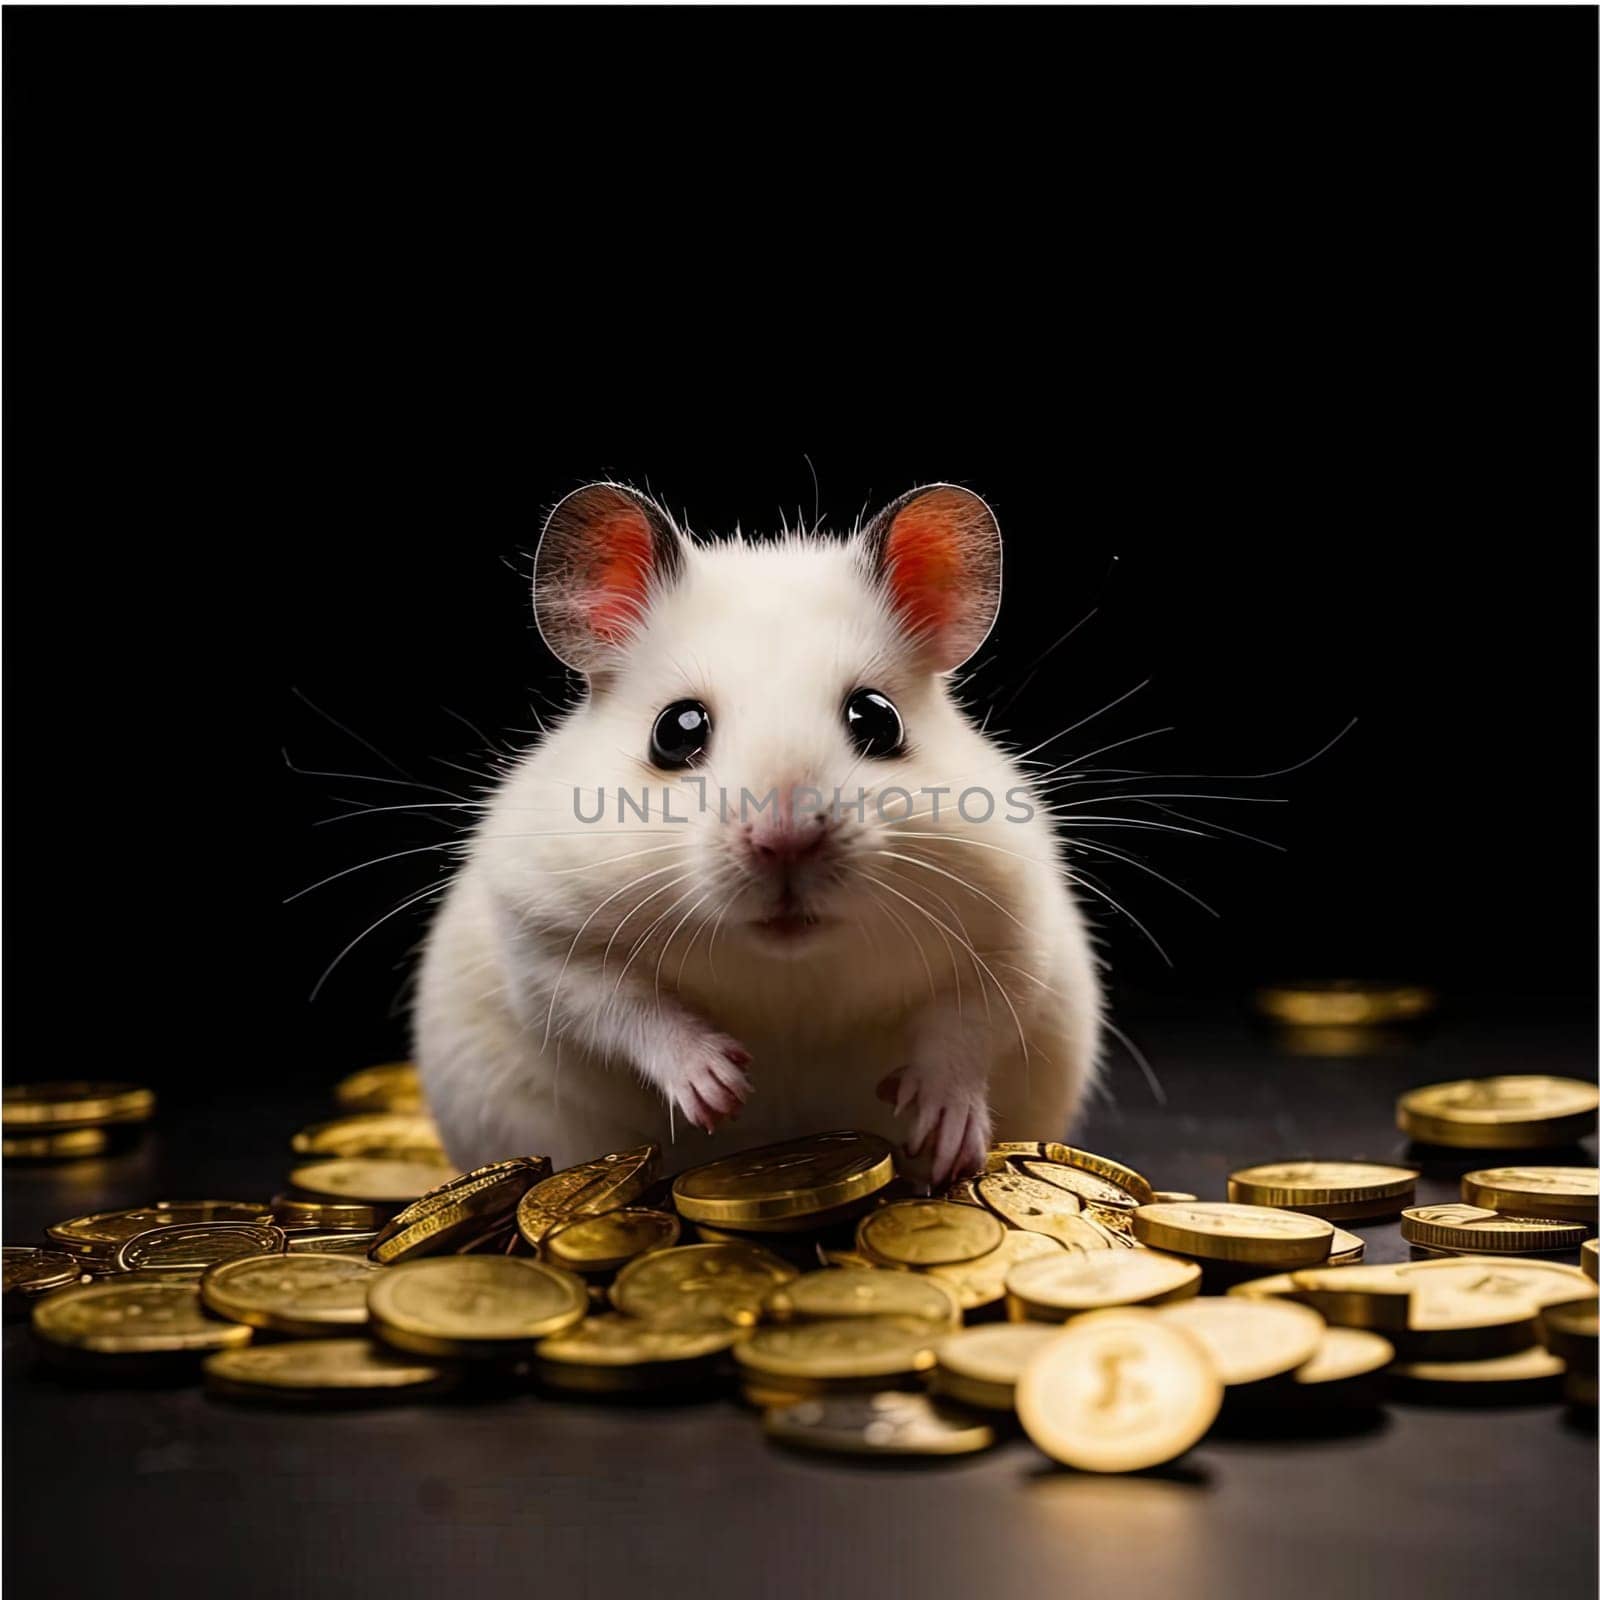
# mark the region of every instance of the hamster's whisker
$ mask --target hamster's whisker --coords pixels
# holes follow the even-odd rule
[[[541,1049],[547,1047],[550,1039],[555,1009],[561,986],[572,957],[583,934],[594,919],[605,906],[639,885],[674,869],[674,865],[670,864],[640,875],[603,899],[590,911],[576,931],[564,957],[551,993]]]
[[[1097,896],[1129,920],[1145,937],[1168,967],[1175,965],[1162,946],[1139,919],[1094,882],[1081,870],[1066,872],[1070,882]]]
[[[1088,850],[1120,860],[1145,872],[1187,898],[1214,917],[1220,919],[1221,913],[1182,885],[1167,877],[1137,857],[1088,840],[1075,839],[1070,848]]]
[[[1020,928],[1026,927],[1006,906],[968,880],[930,862],[894,851],[879,849],[875,853],[908,863],[943,876],[969,892],[988,902]]]
[[[680,905],[695,893],[696,884],[692,884],[689,888],[674,898],[658,916],[652,920],[630,949],[613,989],[613,996],[619,994],[628,970],[639,953],[645,946],[654,930]]]
[[[427,812],[463,809],[483,812],[488,810],[488,801],[464,801],[446,802],[442,801],[418,802],[381,806],[364,806],[353,800],[342,800],[338,803],[354,805],[358,808],[314,821],[313,826],[324,826],[339,821],[365,816],[410,811],[423,811]]]
[[[1036,781],[1042,781],[1054,774],[1082,767],[1083,763],[1096,756],[1148,738],[1175,731],[1175,725],[1168,725],[1142,732],[1099,747],[1069,761],[1060,763],[1037,775]]]
[[[944,896],[906,875],[895,872],[893,868],[879,868],[883,872],[908,886],[912,890],[930,894],[960,922],[960,914],[950,901]],[[938,931],[951,959],[953,980],[955,985],[958,1016],[963,1014],[963,1000],[960,976],[955,947],[949,936],[942,929]],[[982,986],[980,977],[979,983],[980,991]]]
[[[1040,750],[1073,732],[1118,706],[1149,685],[1152,680],[1148,677],[1136,685],[1076,722],[1041,741],[1012,759],[1021,760],[1035,754]]]
[[[938,989],[925,950],[912,929],[893,909],[873,895],[869,889],[868,893],[878,907],[904,934],[917,953],[925,971],[929,987],[930,1000],[937,1005]],[[890,889],[890,893],[899,893],[859,869],[855,869],[857,875],[869,883]]]
[[[669,844],[641,850],[629,852],[569,868],[555,870],[550,872],[549,876],[561,876],[592,870],[619,862],[671,851],[680,852],[689,848],[688,844]],[[501,837],[524,837],[515,835]]]
[[[436,852],[450,848],[454,841],[435,841],[428,844],[396,851],[358,863],[335,872],[285,897],[283,904],[288,904],[319,888],[351,874],[393,860],[431,852]]]
[[[715,891],[715,885],[694,901],[670,931],[667,938],[663,944],[654,971],[653,986],[657,1007],[661,1008],[661,984],[662,968],[667,954],[678,933],[694,913]]]
[[[333,959],[325,969],[308,996],[308,1002],[314,1002],[329,977],[346,956],[371,933],[395,916],[424,900],[447,889],[450,885],[447,881],[431,885],[405,899],[399,904],[372,923],[347,944]]]
[[[613,930],[602,954],[600,968],[602,975],[606,970],[612,950],[623,929],[635,914],[659,895],[665,893],[694,874],[691,868],[669,879],[638,901],[626,911]]]
[[[1167,806],[1152,802],[1154,809],[1187,822],[1193,822],[1198,826],[1212,830],[1217,833],[1227,834],[1281,853],[1286,853],[1287,847],[1260,837],[1219,823],[1208,819],[1196,819]]]
[[[375,783],[403,787],[440,794],[454,801],[470,803],[456,791],[432,784],[411,779],[388,778],[384,776],[303,768],[296,765],[285,749],[282,753],[287,768],[296,775]]]

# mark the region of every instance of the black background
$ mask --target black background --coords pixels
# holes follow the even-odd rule
[[[1125,756],[1151,772],[1246,774],[1294,766],[1360,719],[1328,754],[1284,778],[1220,787],[1290,804],[1208,804],[1205,814],[1286,845],[1106,834],[1213,904],[1218,921],[1130,865],[1105,863],[1103,883],[1161,939],[1170,970],[1125,919],[1106,917],[1121,1016],[1237,1009],[1254,982],[1281,973],[1390,974],[1438,982],[1458,1005],[1586,1012],[1594,970],[1595,14],[1565,10],[928,12],[68,11],[5,13],[6,383],[13,996],[39,996],[74,1060],[117,1057],[168,1088],[205,1088],[220,1070],[311,1078],[404,1051],[403,984],[424,908],[388,919],[306,997],[346,941],[448,867],[435,851],[360,870],[285,907],[284,897],[343,866],[450,837],[448,827],[405,811],[315,826],[349,807],[429,798],[374,777],[474,790],[487,736],[516,742],[567,688],[533,633],[525,573],[543,510],[590,476],[646,481],[700,531],[767,528],[820,507],[835,527],[923,479],[959,479],[991,499],[1008,542],[1005,611],[970,694],[1022,748],[1151,682],[1062,743],[1061,758],[1168,724]],[[1042,651],[1099,606],[1015,697]]]

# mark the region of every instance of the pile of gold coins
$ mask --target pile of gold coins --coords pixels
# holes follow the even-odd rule
[[[74,1081],[8,1086],[0,1097],[0,1152],[6,1161],[60,1161],[109,1154],[130,1144],[154,1116],[156,1100],[151,1089],[128,1084]]]
[[[1171,1462],[1214,1428],[1315,1428],[1396,1397],[1453,1401],[1561,1399],[1592,1414],[1596,1401],[1596,1167],[1503,1164],[1509,1150],[1564,1147],[1596,1125],[1595,1085],[1533,1075],[1429,1086],[1403,1096],[1396,1117],[1413,1139],[1502,1158],[1463,1176],[1460,1204],[1416,1205],[1414,1167],[1304,1159],[1236,1169],[1224,1201],[1165,1191],[1122,1161],[1053,1141],[1000,1143],[979,1173],[932,1197],[911,1192],[882,1138],[840,1130],[746,1152],[664,1179],[655,1145],[606,1154],[559,1172],[541,1155],[515,1156],[463,1174],[449,1168],[407,1065],[360,1072],[338,1088],[343,1115],[296,1134],[286,1190],[268,1202],[174,1201],[68,1219],[48,1229],[49,1247],[5,1247],[5,1305],[29,1314],[42,1353],[64,1371],[115,1375],[195,1366],[212,1394],[241,1402],[348,1404],[460,1390],[633,1398],[730,1393],[755,1410],[772,1440],[806,1449],[914,1457],[965,1455],[1022,1433],[1051,1458],[1079,1470],[1122,1473]],[[1371,1266],[1357,1225],[1399,1217],[1410,1260]]]

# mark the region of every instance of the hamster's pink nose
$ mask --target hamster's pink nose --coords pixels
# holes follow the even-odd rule
[[[744,840],[749,857],[761,869],[774,872],[786,870],[818,855],[824,847],[829,832],[825,816],[819,814],[765,819],[747,824],[744,830]]]

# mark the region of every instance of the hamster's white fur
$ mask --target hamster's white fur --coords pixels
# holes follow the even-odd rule
[[[535,1151],[562,1165],[653,1139],[671,1171],[761,1143],[834,1128],[872,1129],[916,1150],[936,1178],[975,1168],[992,1137],[1063,1137],[1097,1060],[1101,997],[1090,940],[1064,877],[1062,849],[1021,768],[972,725],[874,574],[865,540],[788,535],[769,542],[694,543],[673,530],[679,570],[651,587],[648,602],[579,705],[512,769],[491,798],[429,936],[415,1006],[415,1044],[428,1100],[452,1159],[462,1167]],[[822,850],[776,879],[756,862],[738,799],[798,787],[845,796]],[[680,699],[704,702],[714,727],[707,758],[688,775],[650,765],[650,731],[663,708]],[[880,760],[852,748],[840,708],[862,686],[892,699],[906,727],[906,753]]]

